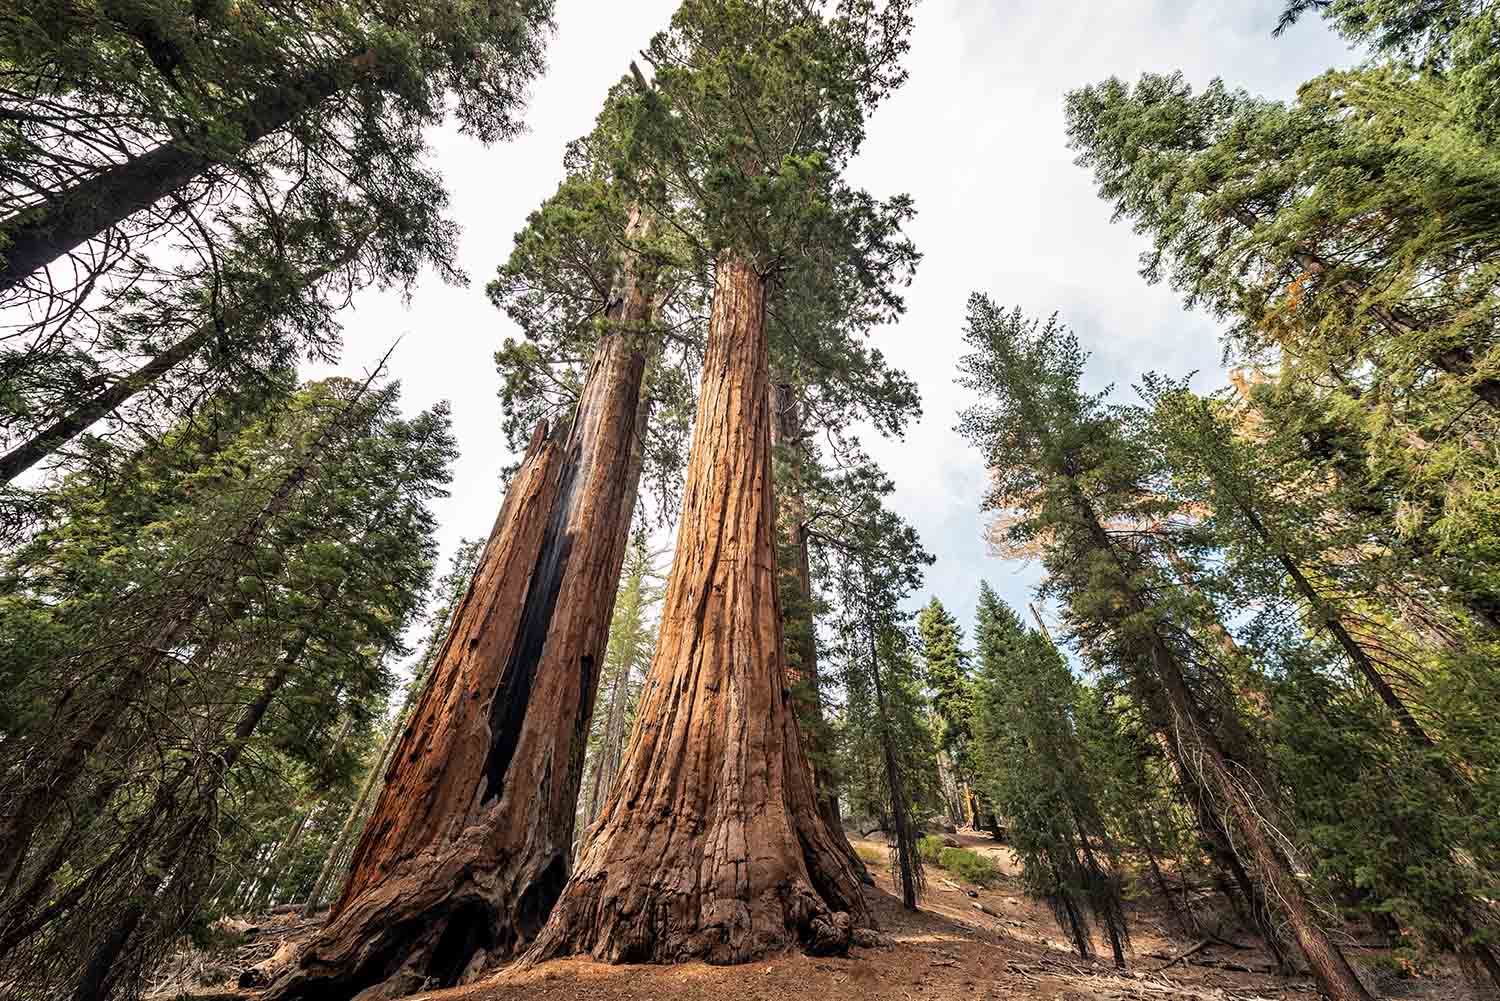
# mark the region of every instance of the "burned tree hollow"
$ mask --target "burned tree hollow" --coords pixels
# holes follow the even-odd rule
[[[353,857],[349,878],[327,924],[268,992],[268,998],[344,999],[375,988],[370,996],[398,997],[426,987],[464,984],[525,946],[542,926],[568,877],[584,752],[640,475],[641,393],[647,350],[640,328],[649,317],[649,299],[632,284],[610,310],[615,323],[599,342],[571,426],[537,434],[512,482],[476,571],[388,767],[385,785]]]
[[[847,950],[853,924],[870,920],[857,875],[822,817],[795,721],[785,671],[775,563],[764,285],[750,262],[728,252],[718,262],[700,396],[675,556],[662,610],[661,632],[624,762],[577,869],[526,961],[582,952],[610,962],[676,962],[696,958],[727,965],[798,947],[818,954]]]

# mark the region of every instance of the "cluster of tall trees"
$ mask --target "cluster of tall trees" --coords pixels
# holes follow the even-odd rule
[[[1066,639],[1094,678],[1087,686],[1070,679],[1047,642],[1002,609],[982,610],[976,706],[981,763],[1028,867],[1075,928],[1083,901],[1112,930],[1119,854],[1138,854],[1158,881],[1163,858],[1209,868],[1284,957],[1295,945],[1332,998],[1368,998],[1339,945],[1346,915],[1362,915],[1407,962],[1456,951],[1477,974],[1498,983],[1494,806],[1497,776],[1493,727],[1484,718],[1496,681],[1495,551],[1500,300],[1495,279],[1494,12],[1482,4],[1339,0],[1290,6],[1283,29],[1314,8],[1375,53],[1368,65],[1311,80],[1291,103],[1264,100],[1215,82],[1196,92],[1178,75],[1104,81],[1068,95],[1069,137],[1104,198],[1149,241],[1142,272],[1224,321],[1226,352],[1241,364],[1229,389],[1202,396],[1174,377],[1142,373],[1135,403],[1086,389],[1086,354],[1065,324],[971,297],[961,381],[982,400],[961,415],[960,429],[980,450],[991,476],[992,543],[1039,557],[1047,573],[1040,593],[1061,610]],[[982,650],[999,641],[1013,651],[991,661]],[[1007,763],[1047,762],[1044,774]]]
[[[512,134],[551,25],[547,1],[301,6],[42,2],[0,22],[0,306],[0,536],[0,986],[19,997],[130,998],[170,944],[220,914],[291,902],[329,917],[267,989],[268,999],[389,997],[470,982],[502,963],[581,953],[612,961],[745,961],[781,948],[840,953],[871,916],[843,817],[872,816],[890,836],[895,886],[914,908],[925,884],[918,838],[934,812],[1005,836],[1077,951],[1125,960],[1127,879],[1145,878],[1189,930],[1201,919],[1186,883],[1207,878],[1289,965],[1297,948],[1335,1001],[1368,997],[1338,945],[1341,914],[1364,915],[1407,960],[1452,950],[1497,981],[1496,732],[1489,717],[1500,645],[1496,239],[1495,11],[1467,0],[1309,0],[1288,7],[1281,31],[1315,10],[1376,53],[1367,66],[1310,81],[1290,104],[1156,74],[1082,88],[1067,97],[1069,136],[1104,197],[1151,242],[1142,271],[1223,320],[1239,374],[1232,390],[1202,396],[1174,377],[1143,373],[1136,403],[1084,388],[1086,355],[1065,325],[971,297],[960,381],[980,399],[959,420],[990,472],[991,543],[1041,560],[1063,648],[982,587],[972,649],[940,601],[910,611],[932,558],[888,502],[894,484],[861,449],[859,433],[898,435],[919,412],[917,389],[866,338],[900,316],[919,253],[902,230],[915,212],[907,196],[877,197],[846,178],[872,113],[900,85],[913,17],[909,0],[688,0],[621,76],[486,291],[521,333],[498,348],[504,440],[516,455],[490,536],[463,544],[436,581],[433,513],[455,451],[445,404],[409,414],[383,373],[299,383],[298,362],[338,356],[337,307],[368,284],[408,287],[424,266],[459,282],[441,178],[427,165],[424,129],[450,119],[485,142]],[[665,576],[653,531],[676,521],[676,544]]]
[[[455,450],[447,407],[405,408],[382,360],[365,378],[299,382],[297,365],[339,357],[338,307],[368,285],[410,288],[422,268],[461,282],[441,178],[428,162],[424,130],[448,120],[487,143],[513,135],[550,31],[551,3],[378,5],[160,3],[25,5],[0,18],[0,309],[0,645],[0,983],[8,997],[132,997],[168,948],[217,914],[325,894],[368,799],[400,683],[412,671],[406,634],[427,613],[438,631],[465,562],[433,589],[434,501],[442,496]]]

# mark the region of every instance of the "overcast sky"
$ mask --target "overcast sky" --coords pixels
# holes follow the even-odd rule
[[[924,254],[902,323],[876,332],[878,347],[915,379],[923,394],[924,417],[900,442],[864,441],[898,486],[891,505],[916,526],[936,559],[926,591],[938,595],[971,631],[974,603],[981,578],[1022,609],[1037,576],[1036,569],[986,555],[978,506],[984,475],[976,456],[951,429],[966,398],[953,386],[966,296],[977,289],[1036,315],[1059,311],[1093,355],[1089,378],[1096,387],[1115,382],[1125,393],[1141,371],[1198,372],[1199,389],[1223,383],[1216,329],[1211,319],[1184,311],[1170,289],[1148,287],[1136,272],[1142,240],[1115,223],[1066,147],[1061,97],[1070,88],[1109,77],[1180,69],[1196,87],[1215,77],[1267,96],[1290,97],[1302,81],[1353,59],[1342,42],[1311,18],[1281,39],[1270,38],[1280,0],[1089,0],[1062,5],[1051,0],[924,0],[917,10],[908,84],[877,112],[852,179],[881,196],[903,191],[914,195],[918,216],[909,231]],[[407,306],[394,295],[366,292],[344,318],[347,344],[340,371],[356,374],[405,334],[390,364],[410,411],[449,399],[461,452],[448,499],[438,506],[445,560],[461,537],[487,534],[500,501],[499,472],[513,458],[503,448],[493,351],[515,329],[483,296],[484,283],[509,253],[515,232],[560,180],[563,145],[589,129],[606,90],[676,7],[675,0],[559,0],[558,30],[528,112],[529,135],[489,150],[449,132],[433,136],[436,161],[452,194],[452,215],[463,224],[459,261],[472,280],[468,288],[450,288],[433,278],[420,283]]]

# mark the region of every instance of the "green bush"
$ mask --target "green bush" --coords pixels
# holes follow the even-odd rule
[[[929,835],[920,839],[918,843],[918,852],[924,862],[934,864],[941,865],[940,857],[944,849],[944,841],[941,836]]]
[[[960,848],[941,848],[941,838],[927,838],[920,844],[926,858],[926,841],[936,841],[940,849],[937,860],[940,866],[972,884],[986,888],[998,885],[1002,879],[1002,873],[991,859],[971,850]]]

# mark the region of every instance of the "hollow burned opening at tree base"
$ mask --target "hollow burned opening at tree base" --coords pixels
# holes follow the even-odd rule
[[[511,485],[468,592],[392,759],[387,782],[353,859],[349,881],[328,923],[266,995],[269,1000],[400,997],[426,988],[468,983],[530,943],[567,880],[585,743],[641,466],[636,441],[644,355],[637,338],[620,334],[601,341],[572,426],[549,435],[539,431]]]

